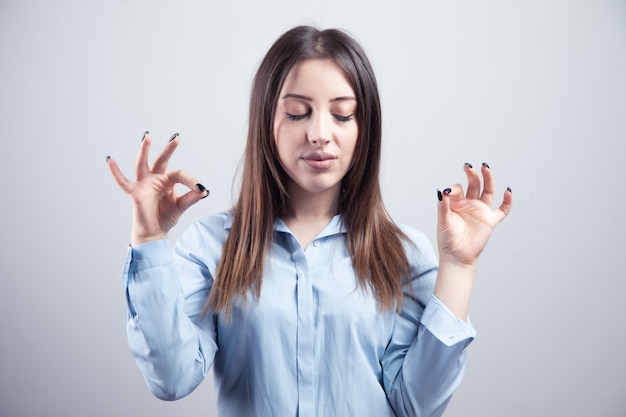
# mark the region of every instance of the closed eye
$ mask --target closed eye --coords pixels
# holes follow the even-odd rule
[[[345,116],[334,114],[333,113],[333,117],[335,117],[335,119],[341,122],[347,122],[353,120],[353,118],[354,114],[352,114]]]
[[[289,120],[298,121],[303,119],[307,117],[310,113],[311,112],[309,112],[302,114],[293,114],[286,112],[285,114]]]

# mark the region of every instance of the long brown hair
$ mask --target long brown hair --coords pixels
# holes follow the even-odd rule
[[[288,198],[285,184],[287,177],[278,160],[273,133],[274,118],[279,94],[288,73],[295,64],[310,58],[330,59],[343,69],[356,95],[358,105],[356,117],[359,135],[355,149],[353,165],[342,181],[342,192],[339,205],[343,223],[347,230],[346,239],[359,285],[372,289],[381,309],[390,309],[402,302],[402,280],[408,278],[409,265],[403,244],[406,237],[390,218],[383,205],[379,181],[379,171],[381,148],[381,108],[376,80],[371,66],[363,50],[355,40],[341,30],[331,29],[322,31],[308,26],[300,26],[287,31],[271,47],[261,63],[254,79],[250,98],[249,123],[239,198],[233,209],[233,223],[222,253],[215,280],[205,308],[230,315],[233,298],[241,296],[245,300],[249,290],[253,291],[257,299],[260,295],[264,269],[264,262],[273,241],[275,219],[281,213]]]

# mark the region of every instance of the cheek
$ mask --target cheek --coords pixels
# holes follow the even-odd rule
[[[284,143],[285,135],[285,130],[281,124],[279,123],[275,123],[274,128],[274,133],[273,137],[274,145],[278,151],[281,147]]]
[[[274,142],[276,146],[284,148],[295,147],[300,143],[304,133],[301,126],[299,126],[288,120],[281,119],[280,121],[274,123]]]
[[[344,151],[350,154],[350,167],[354,166],[356,156],[358,149],[359,140],[358,135],[358,128],[355,128],[353,134],[346,141],[344,145]]]
[[[350,151],[353,155],[355,151],[356,151],[359,140],[358,127],[355,127],[346,138],[345,147],[350,150]]]
[[[285,168],[285,164],[290,160],[293,153],[293,143],[290,139],[290,134],[289,130],[285,124],[275,123],[274,128],[274,135],[273,139],[274,145],[274,150],[278,160],[283,168]]]

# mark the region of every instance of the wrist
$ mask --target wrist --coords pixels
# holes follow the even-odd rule
[[[450,253],[439,248],[439,267],[446,265],[460,269],[466,269],[470,270],[475,269],[478,262],[478,257],[470,256],[460,256]]]
[[[131,235],[131,247],[135,247],[141,244],[160,240],[167,239],[167,233],[162,233],[154,235],[141,235],[133,233]]]
[[[476,269],[476,263],[468,264],[447,259],[441,259],[439,263],[439,269],[434,291],[435,296],[444,303],[449,310],[456,316],[462,320],[466,321],[468,315],[471,296],[473,288]]]

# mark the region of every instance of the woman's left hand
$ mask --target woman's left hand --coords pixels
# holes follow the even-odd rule
[[[478,172],[469,164],[465,164],[464,168],[468,181],[468,185],[466,194],[460,184],[456,184],[439,193],[437,234],[440,262],[450,262],[459,266],[475,267],[480,254],[485,247],[496,225],[503,220],[510,210],[513,202],[511,189],[507,188],[500,206],[495,210],[491,208],[494,199],[495,185],[492,173],[488,165],[483,162],[481,169],[484,184],[481,191],[481,182]]]

